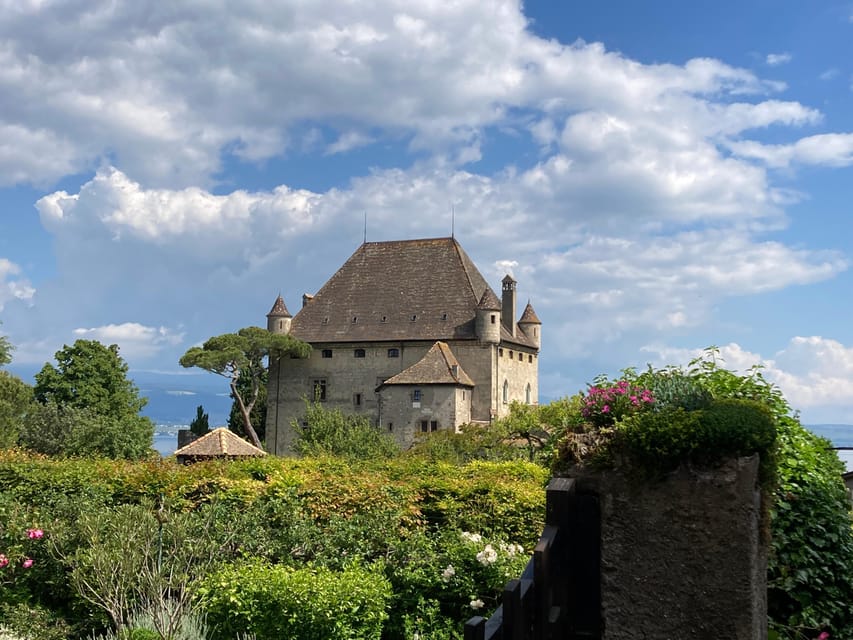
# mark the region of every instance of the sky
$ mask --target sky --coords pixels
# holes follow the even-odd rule
[[[707,346],[717,346],[727,367],[741,371],[760,363],[807,423],[853,423],[853,215],[853,2],[786,0],[520,2],[511,0],[327,1],[0,0],[0,330],[16,347],[10,371],[29,378],[64,345],[83,338],[118,344],[138,384],[188,398],[219,382],[177,364],[184,350],[218,334],[264,322],[278,293],[296,313],[303,292],[316,292],[363,241],[365,215],[368,241],[448,236],[452,230],[497,292],[507,271],[517,279],[521,303],[531,300],[544,326],[539,380],[541,401],[577,393],[599,373],[687,362]]]

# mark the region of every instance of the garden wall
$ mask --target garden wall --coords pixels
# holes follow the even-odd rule
[[[597,474],[579,474],[577,490],[599,495],[601,508],[601,609],[604,640],[695,638],[753,640],[767,638],[766,597],[767,545],[762,530],[761,492],[758,486],[758,456],[730,461],[715,471],[698,471],[682,467],[662,481],[639,481],[614,471]]]

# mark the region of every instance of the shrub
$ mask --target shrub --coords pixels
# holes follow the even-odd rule
[[[207,578],[198,590],[200,602],[207,616],[214,640],[230,640],[238,634],[248,631],[254,633],[258,640],[277,640],[284,638],[295,640],[379,640],[387,614],[391,594],[389,582],[378,572],[358,566],[351,566],[339,573],[318,567],[295,569],[258,562],[249,563],[225,567]]]
[[[390,458],[399,452],[399,447],[391,437],[370,423],[368,417],[348,415],[337,409],[326,409],[320,402],[307,403],[304,419],[308,426],[303,428],[295,420],[292,427],[298,434],[294,447],[295,451],[304,456],[318,456],[331,455],[360,460]]]

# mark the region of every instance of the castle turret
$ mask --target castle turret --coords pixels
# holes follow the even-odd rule
[[[541,322],[535,312],[529,300],[518,322],[518,326],[530,340],[534,342],[537,349],[541,348]]]
[[[509,333],[514,337],[516,336],[516,282],[508,273],[502,281],[502,299],[501,312],[503,323]]]
[[[279,295],[276,300],[271,310],[267,315],[267,328],[270,332],[282,334],[288,334],[291,326],[292,316],[288,310],[281,295]]]
[[[475,330],[480,341],[496,344],[500,342],[501,311],[501,303],[490,287],[487,287],[482,296],[478,304],[476,311],[476,321]]]

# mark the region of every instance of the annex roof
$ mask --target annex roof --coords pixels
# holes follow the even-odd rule
[[[225,427],[221,427],[213,430],[175,452],[175,456],[179,458],[251,457],[258,457],[267,455],[267,453],[246,441]]]
[[[421,360],[394,376],[385,381],[382,385],[410,385],[447,384],[474,387],[475,383],[464,371],[450,348],[445,342],[437,341],[428,351]]]
[[[519,321],[519,324],[523,323],[538,324],[542,324],[535,312],[529,300],[526,306]]]
[[[364,243],[293,318],[291,335],[307,342],[345,342],[364,341],[472,339],[476,337],[474,323],[477,306],[487,289],[496,297],[484,278],[456,240],[451,237],[414,240]]]

